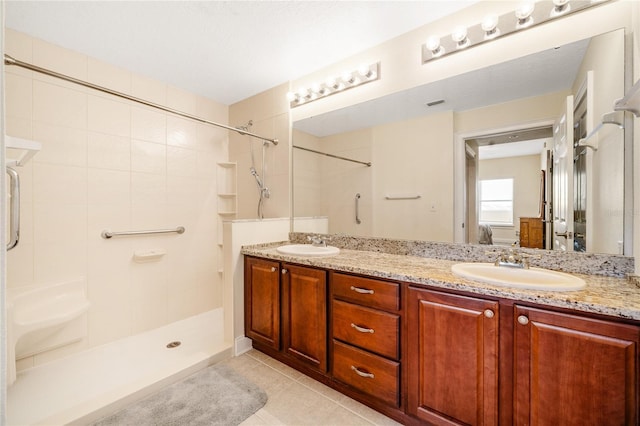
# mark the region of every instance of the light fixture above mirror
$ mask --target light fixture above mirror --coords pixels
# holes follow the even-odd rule
[[[369,65],[365,64],[352,71],[346,71],[339,77],[332,76],[326,79],[324,83],[315,83],[308,87],[302,87],[296,92],[291,92],[287,93],[287,97],[290,103],[290,107],[293,108],[310,102],[325,97],[368,83],[378,80],[380,77],[380,63],[374,63]]]
[[[422,46],[422,60],[423,64],[459,51],[464,50],[501,37],[528,29],[543,23],[563,17],[609,1],[603,0],[578,1],[574,0],[548,0],[536,2],[532,1],[523,2],[513,11],[499,16],[495,14],[489,14],[478,24],[468,27],[459,24],[449,35],[432,35]]]

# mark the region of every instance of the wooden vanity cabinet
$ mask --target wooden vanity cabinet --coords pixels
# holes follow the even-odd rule
[[[253,346],[273,355],[281,353],[301,364],[324,373],[327,369],[327,272],[321,269],[306,267],[251,257],[245,257],[245,335],[253,340]]]
[[[431,424],[498,425],[498,405],[499,302],[450,294],[409,286],[407,299],[407,364],[407,413]]]
[[[522,306],[516,306],[514,325],[514,364],[515,368],[514,389],[514,424],[529,425],[561,424],[566,425],[637,425],[640,421],[639,416],[640,395],[638,396],[640,327]]]
[[[402,283],[257,258],[245,257],[245,332],[256,348],[338,390],[405,424],[467,425],[640,425],[640,326],[635,322],[626,322],[570,311],[561,311],[504,299],[494,300],[406,283]]]
[[[245,335],[256,343],[278,350],[280,349],[280,266],[279,262],[258,258],[246,257],[244,270],[245,284]]]
[[[282,282],[282,315],[283,337],[283,349],[285,353],[323,372],[327,372],[327,286],[326,271],[318,269],[283,263],[281,272]]]
[[[400,329],[401,324],[400,305],[400,283],[368,278],[341,273],[331,272],[331,333],[330,352],[333,363],[331,371],[333,378],[393,408],[400,407],[401,388]]]

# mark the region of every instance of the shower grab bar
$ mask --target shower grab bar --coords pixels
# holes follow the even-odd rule
[[[16,247],[19,241],[20,217],[20,183],[18,174],[12,167],[6,166],[6,172],[10,178],[10,187],[9,191],[10,199],[10,220],[9,227],[10,239],[6,247],[7,251]]]
[[[139,98],[101,86],[63,74],[22,61],[16,59],[4,53],[4,64],[17,66],[67,81],[76,84],[118,97],[122,98],[154,108],[203,123],[233,131],[243,135],[247,135],[277,145],[278,139],[267,138],[248,131],[207,120],[194,115],[170,108]]]
[[[181,234],[185,232],[185,228],[182,226],[180,226],[175,229],[148,230],[134,231],[125,231],[115,232],[108,230],[104,230],[101,234],[102,238],[107,239],[114,237],[120,236],[143,235],[157,234],[172,233],[176,233]]]
[[[344,157],[319,151],[299,146],[293,145],[293,149],[294,148],[314,153],[330,157],[360,164],[362,164],[368,167],[371,167],[372,163],[370,162],[365,162]]]
[[[361,220],[359,217],[359,201],[361,197],[360,193],[357,193],[355,196],[355,218],[356,224],[361,224]]]
[[[411,200],[420,199],[421,197],[421,195],[417,194],[415,195],[400,196],[386,195],[385,198],[387,200]]]

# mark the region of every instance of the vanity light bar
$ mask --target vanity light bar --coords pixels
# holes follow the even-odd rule
[[[287,93],[287,97],[290,103],[290,107],[292,108],[356,87],[378,80],[380,77],[380,63],[372,63],[374,64],[360,66],[357,70],[344,72],[340,77],[330,77],[323,83],[318,83],[314,84],[309,87],[302,87],[296,92],[291,92]]]
[[[489,14],[480,23],[470,27],[458,26],[448,35],[440,37],[433,35],[422,45],[422,63],[424,64],[435,59],[467,49],[506,35],[522,31],[528,28],[584,10],[588,8],[609,2],[611,0],[592,0],[588,1],[562,0],[547,0],[538,2],[530,1],[522,3],[515,11],[501,15]]]

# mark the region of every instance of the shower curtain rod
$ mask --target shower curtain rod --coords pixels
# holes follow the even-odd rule
[[[365,165],[365,166],[370,167],[371,167],[372,163],[370,162],[364,162],[356,160],[327,153],[322,152],[307,148],[293,145],[293,149],[294,148],[314,153],[334,158],[352,162]]]
[[[18,60],[4,53],[4,61],[5,65],[12,65],[20,67],[57,78],[109,94],[118,97],[122,98],[151,107],[196,121],[233,131],[243,135],[251,136],[264,141],[277,145],[278,139],[267,138],[247,131],[211,121],[183,112],[141,99],[82,80],[44,68]]]

